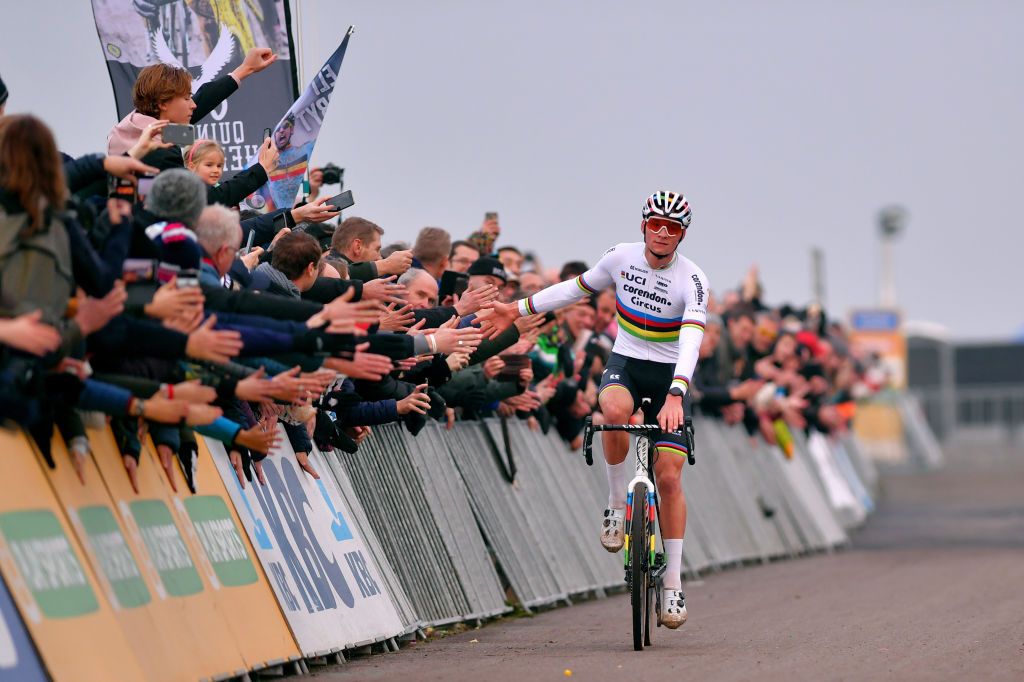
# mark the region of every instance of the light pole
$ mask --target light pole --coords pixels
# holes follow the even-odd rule
[[[897,306],[895,280],[894,243],[895,239],[905,228],[908,217],[906,210],[899,206],[894,205],[882,209],[879,214],[878,219],[881,250],[879,290],[879,301],[880,307],[891,309]]]

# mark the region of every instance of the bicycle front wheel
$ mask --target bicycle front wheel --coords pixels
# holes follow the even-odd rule
[[[630,509],[629,540],[629,550],[633,637],[634,650],[641,651],[644,645],[644,630],[647,619],[648,603],[648,587],[647,552],[650,529],[648,525],[647,490],[644,484],[638,482],[632,494],[632,503]]]

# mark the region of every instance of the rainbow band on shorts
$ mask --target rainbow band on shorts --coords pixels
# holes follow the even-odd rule
[[[607,390],[613,388],[617,388],[625,390],[628,392],[630,392],[628,387],[621,383],[610,382],[603,387],[602,387],[598,395],[599,397]]]
[[[662,450],[685,457],[688,455],[688,450],[686,447],[671,441],[666,441],[657,441],[655,445],[656,449]]]

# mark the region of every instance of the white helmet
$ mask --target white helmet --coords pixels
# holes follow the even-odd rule
[[[642,210],[642,215],[645,220],[651,216],[658,216],[678,221],[682,224],[682,228],[687,228],[691,220],[691,212],[688,201],[682,193],[659,191],[651,195],[646,201]]]

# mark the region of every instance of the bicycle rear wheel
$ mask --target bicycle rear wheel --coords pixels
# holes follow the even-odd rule
[[[649,529],[648,525],[647,490],[644,484],[638,483],[632,493],[631,517],[629,527],[629,550],[633,637],[634,650],[641,651],[644,645],[644,631],[649,610],[648,596],[648,579],[647,562]]]

